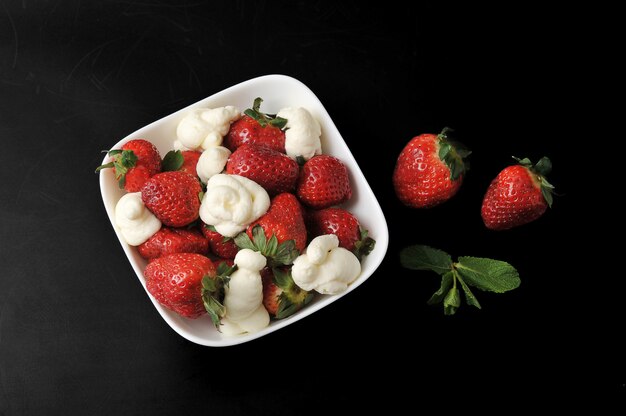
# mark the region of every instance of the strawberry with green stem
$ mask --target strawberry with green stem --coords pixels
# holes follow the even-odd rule
[[[143,139],[133,139],[126,143],[119,149],[115,149],[108,151],[108,155],[112,158],[111,162],[102,165],[97,168],[96,172],[108,168],[113,168],[115,177],[118,182],[119,187],[124,189],[128,192],[138,192],[146,181],[151,177],[161,171],[161,157],[156,147],[148,141]]]
[[[233,152],[240,146],[244,144],[253,144],[270,148],[281,153],[285,153],[285,134],[284,130],[287,120],[271,114],[267,114],[260,111],[260,106],[263,100],[258,96],[254,101],[252,108],[246,109],[243,117],[232,124],[228,133],[224,139],[223,145]]]
[[[414,137],[404,148],[398,157],[393,175],[393,184],[397,196],[402,203],[413,208],[430,208],[440,204],[452,198],[461,187],[465,174],[469,168],[469,164],[466,159],[471,152],[458,143],[450,140],[448,136],[452,129],[445,127],[440,134],[424,134]]]
[[[551,172],[552,166],[549,157],[543,157],[534,166],[528,158],[520,159],[514,157],[518,164],[507,167],[501,171],[491,183],[484,197],[481,210],[481,215],[486,227],[493,230],[504,230],[523,225],[536,220],[544,214],[548,207],[552,207],[554,187],[547,180],[546,176]]]

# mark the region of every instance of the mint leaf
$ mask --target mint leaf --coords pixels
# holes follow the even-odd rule
[[[481,309],[481,305],[471,291],[468,285],[464,282],[460,276],[457,276],[457,279],[460,283],[465,295],[466,303],[469,305],[477,307],[479,309]]]
[[[482,290],[502,293],[517,288],[521,282],[517,271],[511,264],[502,261],[485,258],[467,257],[459,257],[458,263],[455,263],[455,268],[467,284]]]
[[[167,153],[163,159],[162,164],[162,172],[169,171],[178,171],[182,166],[184,162],[184,158],[180,150],[173,151],[173,150]]]
[[[461,304],[460,292],[457,287],[453,287],[448,293],[445,298],[443,303],[444,307],[444,315],[452,315],[456,313],[456,311]]]
[[[450,271],[452,267],[452,260],[449,254],[441,250],[436,249],[423,245],[416,245],[407,247],[401,251],[400,256],[401,264],[406,268],[416,270],[431,270],[441,275],[442,275]]]
[[[427,302],[428,305],[432,305],[440,303],[449,289],[452,285],[453,281],[453,274],[450,270],[442,276],[440,289],[435,292]]]

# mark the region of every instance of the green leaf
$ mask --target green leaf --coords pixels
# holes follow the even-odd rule
[[[257,251],[257,248],[249,237],[248,234],[244,231],[237,235],[234,239],[235,244],[241,249],[250,249],[256,251]]]
[[[268,240],[266,248],[266,252],[261,254],[267,257],[272,257],[276,255],[278,244],[278,242],[275,234],[272,234],[272,237]]]
[[[177,151],[172,150],[167,153],[163,159],[162,164],[162,171],[178,171],[182,166],[184,162],[184,158],[180,150],[175,150]]]
[[[458,261],[455,265],[456,270],[467,284],[482,290],[502,293],[517,288],[521,283],[517,270],[507,262],[485,258],[467,257],[459,257]]]
[[[218,265],[216,271],[217,271],[217,275],[223,278],[229,276],[237,269],[237,265],[229,266],[225,261],[221,261]]]
[[[450,271],[452,267],[452,260],[449,254],[441,250],[435,249],[425,245],[416,245],[407,247],[401,251],[400,256],[401,264],[406,268],[416,270],[431,270],[441,275],[442,275]]]
[[[280,288],[284,291],[286,291],[292,287],[295,284],[289,272],[284,271],[278,268],[272,268],[273,278],[274,283]]]
[[[263,229],[260,225],[255,225],[252,230],[253,238],[253,242],[257,249],[261,254],[266,253],[267,241],[265,233]]]
[[[223,280],[220,278],[212,278],[207,275],[202,278],[201,282],[202,286],[201,293],[203,304],[214,325],[219,329],[220,320],[225,314],[225,308],[218,298],[223,298]]]
[[[294,260],[298,257],[300,253],[295,247],[295,240],[288,240],[279,244],[275,254],[272,260],[277,264],[288,265],[292,264]]]
[[[448,293],[444,299],[443,305],[444,307],[444,315],[451,315],[455,314],[457,309],[460,307],[461,303],[460,293],[457,287],[453,287]]]
[[[459,281],[464,292],[466,301],[467,304],[473,306],[478,307],[476,308],[481,309],[481,306],[476,297],[474,296],[469,287],[462,279],[460,276],[457,276],[457,281]]]
[[[138,159],[137,157],[132,150],[124,150],[123,152],[122,150],[120,161],[121,165],[127,168],[133,167],[135,166]]]
[[[264,100],[260,97],[256,97],[254,100],[252,109],[256,112],[260,112],[260,106],[263,101]]]
[[[439,158],[442,160],[446,160],[445,159],[448,155],[452,149],[452,146],[448,143],[444,142],[440,142],[439,154]]]
[[[271,120],[269,124],[280,129],[283,129],[286,125],[288,121],[287,119],[280,117],[275,117],[275,118]]]
[[[518,162],[521,165],[529,168],[532,167],[532,163],[529,158],[527,158],[521,159],[514,156],[511,157]]]
[[[453,283],[453,274],[451,270],[442,276],[440,289],[435,292],[427,302],[430,305],[434,305],[440,303],[443,299],[446,294]]]
[[[551,172],[552,168],[552,164],[550,159],[549,158],[544,156],[538,161],[533,170],[537,173],[543,176],[547,175]]]
[[[107,168],[111,168],[114,167],[114,163],[113,162],[109,162],[109,163],[101,165],[102,166],[97,167],[95,171],[96,173],[103,169]]]

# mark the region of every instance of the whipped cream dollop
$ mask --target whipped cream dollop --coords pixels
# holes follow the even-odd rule
[[[210,147],[203,151],[196,165],[196,173],[204,184],[213,176],[222,172],[231,154],[231,151],[225,147],[221,146],[216,146],[214,147]]]
[[[294,282],[301,288],[308,291],[314,290],[322,294],[337,294],[346,290],[349,284],[353,282],[361,274],[361,266],[357,257],[351,252],[339,246],[339,240],[335,234],[320,235],[313,239],[306,249],[305,253],[297,257],[293,264],[292,275]]]
[[[301,155],[306,161],[317,154],[321,154],[321,127],[318,121],[311,115],[309,111],[303,108],[289,108],[282,109],[277,113],[277,117],[281,117],[287,119],[285,135],[285,148],[287,155],[293,158]]]
[[[207,188],[202,200],[199,212],[201,218],[204,223],[214,226],[217,232],[227,237],[234,237],[266,212],[270,205],[270,198],[265,189],[250,179],[238,175],[218,174],[211,177],[207,182]]]
[[[225,335],[233,335],[256,332],[268,326],[270,321],[269,315],[263,304],[263,287],[260,272],[266,265],[266,258],[258,252],[248,249],[242,249],[237,254],[234,260],[237,270],[233,272],[228,283],[225,287],[224,307],[226,312],[221,321],[220,331]]]
[[[241,116],[239,109],[233,106],[225,106],[212,109],[206,108],[199,108],[191,110],[179,123],[176,130],[178,141],[175,145],[179,150],[192,149],[192,150],[205,149],[221,145],[224,137],[229,131],[231,123],[239,119]]]
[[[141,192],[137,192],[126,194],[120,198],[115,207],[115,224],[119,229],[125,241],[132,246],[138,246],[147,240],[161,228],[161,221],[146,208],[141,198]]]

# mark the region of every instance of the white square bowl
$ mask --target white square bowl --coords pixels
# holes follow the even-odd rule
[[[268,327],[256,333],[230,337],[223,335],[215,329],[207,315],[197,319],[184,318],[162,306],[145,290],[156,309],[167,323],[179,334],[190,341],[204,346],[230,346],[253,340],[285,327],[317,311],[353,291],[373,274],[384,258],[388,245],[388,229],[381,207],[348,147],[322,104],[310,89],[296,79],[281,75],[268,75],[249,80],[224,90],[139,129],[110,147],[118,148],[131,139],[142,138],[153,142],[162,155],[172,149],[178,123],[192,108],[203,107],[210,108],[233,105],[242,111],[250,107],[256,97],[263,97],[262,112],[275,113],[286,107],[304,107],[320,122],[322,129],[322,152],[337,157],[348,167],[353,193],[351,200],[342,206],[353,213],[376,241],[375,249],[363,259],[361,275],[348,288],[344,293],[337,295],[317,295],[311,303],[290,317],[280,320],[272,321]],[[142,286],[146,289],[143,271],[147,263],[139,254],[135,247],[129,246],[123,239],[114,222],[114,207],[125,191],[120,190],[111,168],[100,171],[100,184],[103,201],[109,218],[122,247]],[[103,164],[109,160],[105,156]]]

